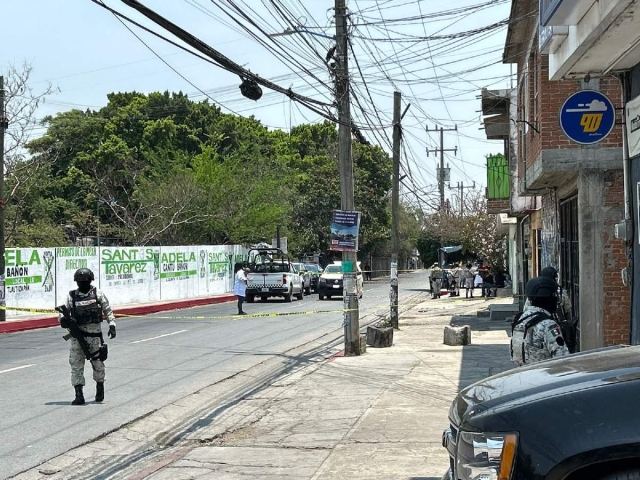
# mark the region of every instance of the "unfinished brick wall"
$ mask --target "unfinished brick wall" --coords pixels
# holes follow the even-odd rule
[[[630,323],[631,293],[630,288],[623,285],[620,271],[627,266],[626,248],[623,241],[614,238],[614,225],[621,220],[624,209],[623,171],[606,171],[605,176],[605,206],[611,209],[607,217],[603,234],[603,271],[604,317],[603,321],[604,339],[606,345],[624,344],[630,342]]]

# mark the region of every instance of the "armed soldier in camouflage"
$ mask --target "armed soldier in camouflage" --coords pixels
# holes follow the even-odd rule
[[[558,285],[553,279],[546,277],[535,277],[528,282],[526,288],[526,294],[530,302],[530,306],[526,307],[522,313],[515,318],[512,325],[511,354],[512,361],[518,365],[528,364],[556,357],[568,355],[569,351],[559,326],[553,316],[558,305],[557,295]]]
[[[67,298],[66,305],[70,314],[70,318],[59,317],[62,328],[68,328],[68,322],[75,322],[92,355],[90,360],[93,370],[93,378],[97,385],[95,398],[96,402],[104,401],[105,366],[98,354],[104,342],[102,334],[101,323],[104,317],[108,321],[109,327],[108,334],[109,338],[116,338],[116,328],[115,317],[107,299],[103,292],[91,285],[94,278],[93,272],[85,267],[75,271],[74,280],[78,284],[78,289],[70,291]],[[69,362],[71,366],[71,382],[75,389],[75,398],[71,404],[75,405],[83,405],[85,401],[83,393],[83,388],[85,384],[84,370],[86,355],[79,341],[74,337],[71,341]]]
[[[434,263],[431,268],[430,280],[432,293],[432,298],[440,298],[441,296],[442,285],[443,277],[443,270],[439,267],[438,263]]]

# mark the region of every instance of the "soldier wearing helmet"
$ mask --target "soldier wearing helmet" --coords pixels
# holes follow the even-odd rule
[[[513,362],[519,365],[528,364],[570,354],[560,328],[553,316],[558,304],[557,298],[558,284],[551,278],[542,276],[531,279],[526,286],[526,292],[530,305],[520,314],[516,316],[512,324],[511,351],[511,357]]]
[[[66,303],[72,321],[76,323],[91,351],[97,353],[104,342],[102,334],[101,323],[104,317],[108,321],[109,327],[108,334],[109,338],[116,338],[116,328],[115,317],[107,299],[103,292],[91,284],[94,279],[94,274],[90,269],[82,268],[75,271],[74,280],[77,284],[78,288],[69,292]],[[71,338],[69,362],[71,366],[71,382],[75,390],[75,398],[71,404],[76,405],[83,405],[85,401],[83,393],[83,388],[85,384],[84,369],[86,357],[80,344],[76,338]],[[96,403],[104,400],[105,367],[103,361],[96,356],[91,361],[93,372],[93,378],[96,383]],[[64,320],[61,316],[61,324],[64,328]]]

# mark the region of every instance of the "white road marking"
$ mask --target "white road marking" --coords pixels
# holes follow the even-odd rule
[[[18,370],[31,367],[35,365],[36,364],[28,364],[30,365],[25,365],[8,369],[0,371],[0,374]]]
[[[181,333],[189,331],[187,330],[182,330],[175,332],[158,336],[131,342],[133,344],[140,343],[157,339],[169,336],[175,335]]]

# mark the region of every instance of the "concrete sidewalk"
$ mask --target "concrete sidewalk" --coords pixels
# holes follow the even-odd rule
[[[369,349],[362,357],[343,357],[336,351],[322,353],[323,358],[305,362],[266,387],[250,392],[228,406],[217,408],[205,415],[194,403],[213,404],[215,395],[202,391],[89,444],[78,448],[16,477],[20,479],[68,479],[80,470],[98,473],[102,465],[114,465],[107,478],[167,480],[200,479],[235,480],[251,478],[300,480],[375,479],[439,480],[448,467],[448,457],[441,443],[441,434],[448,425],[448,409],[457,392],[468,384],[510,368],[506,322],[492,323],[476,313],[494,303],[511,303],[511,298],[485,300],[443,299],[425,301],[400,316],[400,330],[395,333],[393,348]],[[450,347],[442,344],[444,326],[451,323],[472,325],[472,346]],[[197,419],[178,437],[170,439],[165,430],[172,431],[168,424],[177,421],[178,410],[198,413]]]

